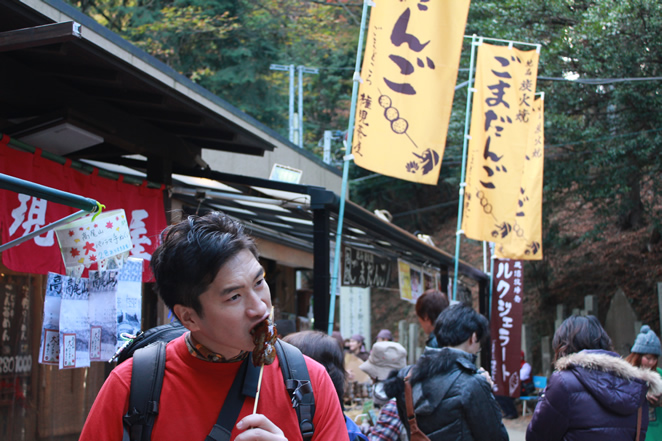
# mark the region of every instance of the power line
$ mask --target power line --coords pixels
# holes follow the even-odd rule
[[[637,77],[615,78],[598,78],[592,79],[588,78],[584,79],[579,78],[575,79],[564,78],[560,77],[552,77],[538,76],[537,79],[539,80],[554,81],[561,81],[573,83],[593,85],[600,85],[617,83],[628,82],[651,81],[658,81],[662,80],[662,77]]]
[[[391,215],[395,218],[405,216],[411,214],[419,213],[429,211],[438,208],[449,206],[457,205],[460,200],[453,200],[451,201],[437,204],[416,209],[398,213]]]
[[[654,129],[648,130],[617,135],[608,136],[573,142],[569,142],[557,144],[547,144],[544,148],[552,147],[567,146],[587,143],[614,139],[647,133],[651,133],[658,132],[662,131],[662,127],[658,129]]]

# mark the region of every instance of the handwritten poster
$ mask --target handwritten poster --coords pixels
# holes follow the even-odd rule
[[[89,271],[89,310],[88,308],[90,327],[90,361],[107,361],[112,357],[115,351],[117,339],[116,298],[119,279],[119,273],[116,269],[107,271]]]
[[[66,268],[88,268],[94,263],[103,263],[106,259],[120,255],[128,256],[132,249],[131,235],[127,219],[123,209],[100,213],[93,221],[93,216],[88,216],[70,223],[60,228],[56,229],[56,233]]]
[[[52,272],[48,273],[45,296],[39,355],[38,361],[42,364],[59,365],[60,352],[59,339],[60,307],[61,307],[63,276]]]
[[[59,369],[66,369],[90,366],[90,326],[88,309],[89,295],[89,280],[85,278],[75,278],[62,275],[62,296],[60,312],[60,352]]]
[[[131,338],[139,332],[141,325],[142,303],[142,283],[143,263],[142,259],[133,258],[129,258],[124,264],[119,272],[119,276],[116,299],[116,322],[117,326],[116,331],[116,349],[123,345],[127,338]]]
[[[107,361],[111,359],[118,348],[140,331],[141,320],[143,259],[129,258],[121,267],[103,271],[89,271],[90,278],[75,278],[50,272],[46,288],[39,360],[43,364],[57,365],[62,369],[89,366],[91,361]]]

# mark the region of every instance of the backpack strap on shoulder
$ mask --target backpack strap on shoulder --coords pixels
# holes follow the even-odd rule
[[[216,423],[207,437],[204,441],[230,441],[232,430],[237,421],[245,400],[245,396],[242,392],[246,381],[248,367],[253,365],[247,357],[242,363],[230,389],[217,419]]]
[[[293,406],[296,410],[302,436],[304,440],[308,440],[312,438],[314,431],[313,420],[315,409],[314,397],[309,375],[305,360],[299,349],[279,339],[275,345],[286,388],[291,398]]]
[[[159,401],[165,369],[166,343],[160,341],[137,350],[133,355],[132,378],[128,413],[123,417],[125,435],[127,431],[131,441],[147,441],[151,439],[151,434],[155,419],[158,414]],[[141,381],[133,381],[137,379]]]

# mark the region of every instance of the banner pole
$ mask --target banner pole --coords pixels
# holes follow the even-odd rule
[[[343,172],[339,205],[339,209],[336,233],[335,249],[332,274],[331,279],[330,304],[329,309],[328,334],[332,335],[335,316],[335,305],[339,268],[345,201],[345,197],[347,190],[349,163],[352,159],[351,151],[352,149],[353,131],[356,109],[356,103],[359,89],[361,62],[364,36],[366,24],[367,10],[369,5],[374,5],[373,0],[364,0],[360,29],[353,83],[349,121],[348,126],[347,139],[345,147],[345,155],[343,159]]]
[[[492,308],[494,281],[494,262],[496,258],[495,253],[495,244],[491,241],[489,246],[490,252],[490,271],[489,276],[490,274],[489,281],[489,307],[488,318],[491,323],[492,317]]]
[[[482,43],[482,37],[478,38],[475,34],[472,37],[469,76],[467,87],[467,99],[465,115],[465,124],[463,144],[463,152],[459,193],[458,213],[457,220],[456,242],[454,264],[453,290],[452,299],[453,301],[457,300],[457,292],[459,263],[460,245],[461,236],[463,233],[461,229],[462,221],[462,215],[464,203],[464,196],[466,183],[465,180],[465,173],[467,157],[468,141],[470,137],[469,132],[471,105],[473,86],[473,77],[476,47]]]

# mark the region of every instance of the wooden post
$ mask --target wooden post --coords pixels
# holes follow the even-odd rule
[[[416,361],[416,349],[418,341],[418,326],[416,323],[410,323],[409,326],[408,339],[407,354],[408,360],[408,364],[414,364]]]
[[[559,303],[556,307],[556,318],[554,324],[554,330],[558,329],[564,320],[565,318],[565,305]]]
[[[552,360],[551,339],[548,335],[541,338],[542,367],[543,376],[548,377],[552,374]]]

